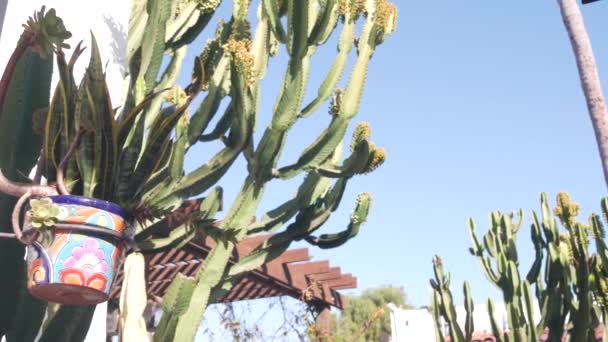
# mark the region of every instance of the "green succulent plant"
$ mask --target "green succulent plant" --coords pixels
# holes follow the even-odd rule
[[[25,30],[24,35],[31,36],[34,41],[32,45],[36,51],[47,55],[52,53],[54,49],[61,48],[69,48],[70,46],[64,41],[71,37],[71,33],[67,31],[62,19],[56,15],[55,9],[50,9],[47,13],[44,6],[43,6],[40,11],[35,12],[33,16],[28,19],[27,24],[24,25]]]
[[[30,202],[31,209],[27,213],[30,219],[29,223],[32,227],[36,229],[43,230],[47,228],[52,228],[59,221],[58,217],[60,213],[60,206],[56,204],[49,198],[43,198],[39,199],[31,199]]]

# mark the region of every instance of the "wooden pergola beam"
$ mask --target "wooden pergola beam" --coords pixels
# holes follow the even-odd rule
[[[344,298],[335,290],[356,287],[356,279],[349,274],[343,276],[339,267],[330,267],[329,261],[310,261],[310,256],[307,248],[300,248],[287,251],[277,258],[246,274],[219,302],[227,302],[284,295],[299,299],[305,291],[311,291],[314,301],[324,305],[342,308]],[[208,254],[216,244],[210,237],[199,235],[183,248],[179,250],[167,250],[150,254],[146,256],[147,267],[146,274],[149,295],[156,296],[162,296],[179,272],[187,276],[195,276]],[[231,260],[232,265],[272,236],[268,234],[248,238],[237,245]],[[120,280],[111,291],[111,297],[118,297],[120,289]],[[122,274],[118,274],[117,280],[122,279]]]

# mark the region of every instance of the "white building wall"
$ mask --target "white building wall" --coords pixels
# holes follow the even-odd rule
[[[55,8],[57,15],[63,19],[67,29],[72,33],[72,37],[67,42],[73,48],[82,40],[85,47],[90,46],[90,33],[93,31],[99,46],[102,62],[107,62],[106,76],[111,97],[114,107],[120,105],[122,92],[124,73],[126,69],[126,39],[131,1],[124,0],[0,0],[0,65],[2,72],[23,30],[22,26],[33,13],[45,5],[47,9]],[[105,303],[98,305],[94,317],[85,342],[105,342],[106,330],[106,313],[107,307]],[[78,82],[84,71],[90,56],[90,49],[86,49],[75,66],[75,75]],[[59,78],[56,72],[53,76],[53,88]],[[72,51],[66,51],[66,55],[70,56]]]
[[[433,342],[436,340],[435,333],[435,328],[433,318],[427,309],[418,309],[410,310],[397,308],[393,305],[389,305],[391,312],[391,342]],[[473,309],[474,332],[492,333],[490,320],[487,311],[486,304],[476,304]],[[505,307],[503,303],[495,303],[495,317],[502,330],[507,330],[507,316]],[[464,329],[465,324],[466,312],[464,306],[456,306],[457,323]],[[534,309],[535,323],[539,322],[540,316],[540,311],[536,308]],[[444,336],[450,335],[446,324],[442,324],[443,332]]]
[[[84,46],[90,46],[90,32],[93,31],[98,42],[103,63],[108,62],[106,73],[109,88],[113,103],[119,104],[122,91],[123,78],[126,65],[126,37],[131,1],[125,0],[8,0],[8,2],[0,36],[0,65],[3,70],[23,30],[22,26],[33,13],[45,5],[47,9],[55,8],[57,15],[63,19],[67,29],[72,33],[72,37],[66,42],[74,47],[82,40]],[[75,68],[77,83],[88,62],[90,49],[87,49],[81,56]],[[55,75],[53,85],[59,77]],[[0,0],[0,3],[6,3],[7,0]],[[68,56],[72,53],[66,50]],[[0,13],[3,8],[0,4]]]

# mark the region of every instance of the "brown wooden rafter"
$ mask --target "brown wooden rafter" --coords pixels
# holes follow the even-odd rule
[[[329,261],[317,261],[311,262],[307,247],[287,251],[274,260],[247,274],[222,298],[218,302],[227,302],[281,296],[290,296],[297,299],[305,298],[318,304],[336,307],[342,309],[344,305],[344,299],[337,291],[341,289],[351,289],[357,287],[357,279],[349,274],[342,274],[339,267],[330,267]],[[209,237],[197,237],[183,248],[179,250],[172,249],[148,255],[146,259],[148,267],[146,272],[148,297],[162,297],[177,274],[181,273],[187,276],[195,276],[201,266],[203,261],[216,243]],[[233,264],[272,235],[264,235],[249,238],[241,242],[237,247],[231,261]],[[118,298],[123,276],[121,271],[111,292],[111,297]]]

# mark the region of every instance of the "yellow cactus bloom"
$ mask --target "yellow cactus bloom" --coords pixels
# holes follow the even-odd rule
[[[253,85],[256,81],[256,74],[254,68],[254,57],[252,53],[250,53],[251,45],[251,40],[240,40],[230,39],[224,46],[225,51],[231,54],[232,60],[236,65],[238,70],[244,77],[248,86]]]
[[[369,139],[371,134],[371,128],[368,122],[361,122],[359,123],[358,123],[353,133],[353,138],[351,144],[351,151],[354,151],[356,147],[361,141]]]
[[[557,196],[557,206],[554,210],[555,215],[559,217],[562,222],[562,224],[566,225],[573,226],[577,217],[579,213],[579,205],[571,200],[567,192],[560,192]]]

